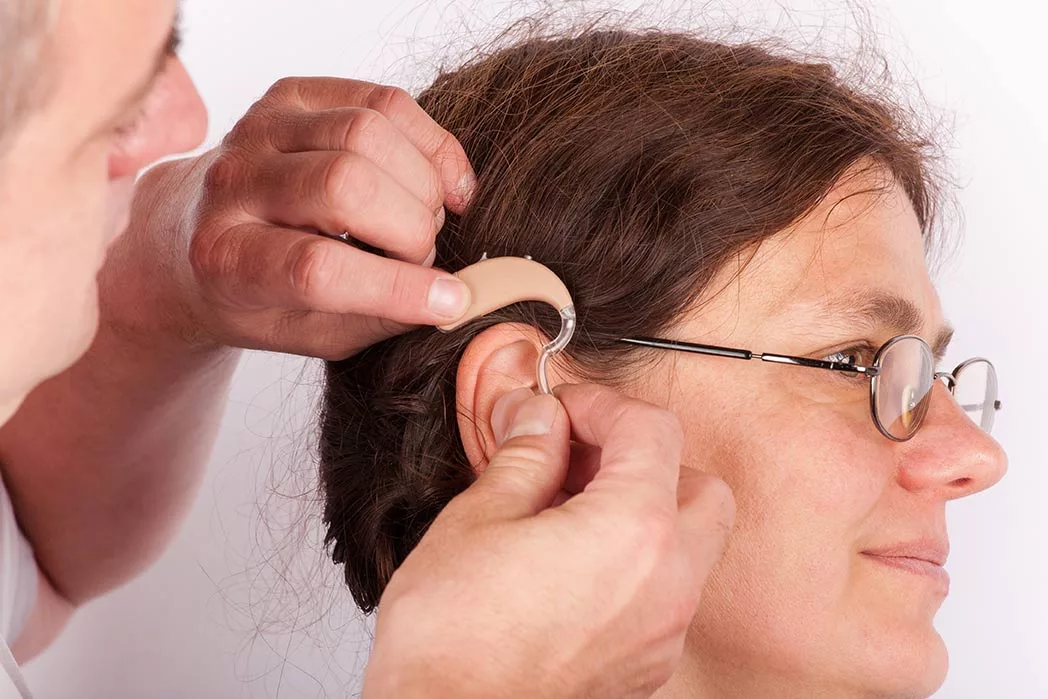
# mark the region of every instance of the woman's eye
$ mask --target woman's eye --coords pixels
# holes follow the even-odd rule
[[[857,346],[837,351],[825,357],[823,361],[856,366],[869,366],[873,363],[874,351],[870,346]],[[846,381],[863,381],[866,377],[858,372],[834,371],[837,377]]]
[[[831,362],[861,366],[867,366],[873,363],[873,353],[869,348],[861,347],[855,347],[838,351],[826,357],[825,360]]]
[[[825,358],[825,360],[833,363],[848,364],[856,365],[860,363],[856,352],[850,351],[839,351],[832,354]]]

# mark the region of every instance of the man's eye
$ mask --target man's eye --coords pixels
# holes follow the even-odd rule
[[[122,153],[126,152],[131,148],[135,142],[135,138],[141,129],[144,123],[146,118],[144,110],[138,110],[132,118],[123,121],[112,128],[110,138],[110,147],[114,153]]]
[[[135,113],[133,117],[115,126],[112,133],[118,138],[126,138],[134,134],[139,128],[144,118],[144,112],[140,110]]]

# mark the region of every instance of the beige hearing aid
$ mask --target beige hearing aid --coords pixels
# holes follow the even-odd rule
[[[529,258],[505,257],[487,259],[486,254],[481,261],[462,270],[454,275],[468,286],[471,292],[472,302],[467,314],[454,324],[439,327],[440,331],[449,332],[455,330],[477,318],[518,302],[535,301],[547,303],[559,312],[561,319],[561,331],[555,339],[543,348],[538,361],[537,376],[541,391],[546,394],[553,394],[546,374],[549,361],[567,347],[573,337],[576,326],[576,315],[572,299],[565,285],[551,270]]]

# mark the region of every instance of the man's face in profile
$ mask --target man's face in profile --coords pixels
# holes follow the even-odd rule
[[[96,277],[111,243],[125,227],[136,172],[164,155],[192,149],[203,139],[207,116],[196,90],[175,54],[177,0],[62,0],[46,36],[39,78],[46,81],[46,94],[6,138],[0,164],[0,331],[18,340],[0,348],[0,366],[14,367],[19,385],[9,385],[6,377],[0,378],[0,422],[35,384],[71,365],[88,347],[98,324]]]

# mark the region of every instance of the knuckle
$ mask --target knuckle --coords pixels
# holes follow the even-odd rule
[[[666,616],[667,630],[670,637],[678,637],[685,634],[694,618],[701,595],[695,595],[693,591],[688,589],[682,589],[676,594],[669,596],[668,612]]]
[[[190,268],[197,279],[206,278],[209,272],[214,266],[213,250],[214,246],[213,236],[205,234],[200,234],[193,237],[189,244],[188,253],[188,260]]]
[[[369,106],[376,111],[388,117],[400,114],[405,115],[418,108],[417,104],[408,92],[402,88],[390,86],[377,86],[370,96]]]
[[[685,494],[687,504],[679,510],[680,517],[692,520],[693,525],[701,526],[706,531],[715,536],[713,540],[720,540],[716,537],[726,538],[733,528],[736,514],[736,504],[732,490],[724,481],[714,476],[694,472],[681,481],[680,488]]]
[[[229,147],[235,147],[241,144],[253,142],[257,140],[260,132],[260,119],[256,116],[260,110],[260,106],[256,104],[237,122],[223,140],[223,144]]]
[[[331,254],[332,246],[322,239],[305,239],[292,248],[288,270],[290,286],[298,297],[308,302],[321,296],[326,290],[330,289],[335,281],[338,269]]]
[[[285,77],[276,81],[268,90],[261,101],[264,102],[285,102],[291,100],[298,94],[299,86],[301,82],[301,78]]]
[[[641,502],[625,512],[616,525],[627,548],[637,552],[642,552],[652,560],[659,560],[674,550],[676,538],[676,526],[675,517],[666,511],[666,509],[649,502]]]
[[[454,137],[452,133],[442,128],[438,128],[434,146],[434,150],[437,155],[438,163],[445,165],[456,163],[460,164],[464,168],[468,166],[468,162],[465,158],[458,140]]]
[[[426,175],[425,192],[423,202],[427,208],[432,211],[437,211],[444,203],[446,195],[440,174],[434,167],[430,167]]]
[[[627,428],[644,434],[649,441],[659,443],[671,447],[678,448],[683,444],[684,434],[681,421],[673,412],[644,401],[631,398],[624,398],[615,394],[609,394],[607,401],[613,405],[607,406],[611,416],[611,422],[615,429]],[[637,425],[643,425],[642,430],[637,429]]]
[[[341,141],[344,150],[352,152],[366,153],[381,160],[385,156],[391,136],[389,123],[381,114],[376,111],[368,109],[359,109],[352,112],[345,121]]]
[[[225,242],[224,229],[213,225],[208,225],[200,227],[190,240],[187,253],[189,265],[196,279],[201,282],[213,281],[227,275],[234,263],[235,252]]]
[[[676,518],[675,513],[671,513],[665,508],[649,506],[639,521],[640,531],[646,542],[655,552],[665,555],[676,550]]]
[[[351,154],[339,154],[331,160],[322,176],[320,191],[324,203],[338,211],[346,212],[358,209],[375,196],[377,184],[368,171],[363,159]]]
[[[405,252],[413,259],[421,260],[425,258],[434,247],[437,233],[436,224],[436,218],[423,210],[419,215],[413,227],[415,231],[407,236]]]
[[[709,509],[718,513],[719,518],[731,523],[734,519],[736,504],[732,490],[725,481],[713,476],[705,476],[700,479],[696,486],[697,498]]]
[[[683,443],[684,433],[682,424],[678,416],[672,412],[649,404],[644,417],[647,421],[648,427],[652,432],[658,435],[659,439],[670,444],[679,445]]]
[[[245,169],[238,160],[227,153],[222,153],[207,168],[204,174],[204,191],[208,197],[213,197],[226,195],[237,190],[243,181]]]
[[[628,427],[639,434],[643,434],[645,444],[658,446],[657,452],[664,461],[680,461],[684,442],[684,433],[682,424],[677,415],[670,411],[642,401],[637,401],[631,405],[624,406],[619,416],[622,428]],[[616,424],[616,429],[621,428]]]

